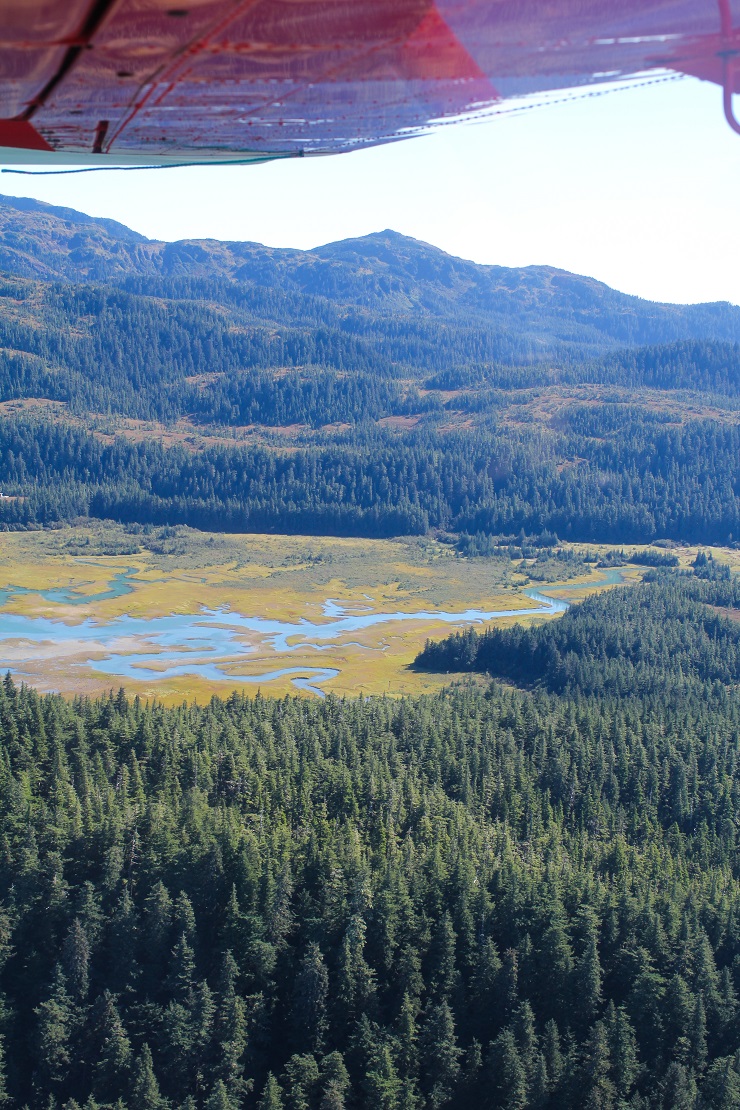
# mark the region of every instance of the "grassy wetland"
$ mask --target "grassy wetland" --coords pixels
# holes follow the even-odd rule
[[[525,590],[575,603],[593,591],[613,585],[615,572],[604,571],[618,552],[626,557],[645,548],[568,544],[526,560],[503,552],[481,557],[463,557],[451,544],[427,537],[386,540],[205,533],[186,528],[127,529],[115,524],[92,523],[82,526],[3,534],[0,543],[0,665],[41,690],[57,690],[67,695],[99,693],[124,683],[130,692],[172,703],[194,698],[200,701],[238,689],[270,695],[332,693],[344,695],[427,693],[454,680],[455,676],[423,674],[411,666],[425,641],[465,627],[474,614],[509,613],[494,623],[544,619],[539,605]],[[640,578],[644,568],[626,564],[616,573],[625,585]],[[680,564],[689,565],[698,548],[674,546]],[[740,558],[733,549],[715,549],[715,558],[736,564]],[[206,663],[216,658],[218,670]]]

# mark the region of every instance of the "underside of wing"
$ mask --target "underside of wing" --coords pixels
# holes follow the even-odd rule
[[[725,86],[727,102],[740,87],[740,34],[734,31],[740,0],[519,0],[179,0],[99,0],[0,0],[0,147],[26,161],[56,153],[65,159],[115,162],[243,160],[340,152],[408,137],[444,122],[494,109],[507,100],[669,71],[690,74]]]

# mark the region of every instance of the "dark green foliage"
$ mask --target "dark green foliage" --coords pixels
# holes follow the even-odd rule
[[[311,942],[299,965],[295,979],[291,1011],[294,1039],[297,1046],[315,1053],[322,1047],[327,1024],[327,999],[329,982],[327,969],[318,944]]]
[[[31,398],[63,401],[74,418],[97,429],[111,414],[167,422],[186,417],[201,430],[222,432],[218,446],[193,435],[201,451],[99,439],[76,426],[0,419],[1,493],[21,499],[0,501],[0,523],[13,527],[84,516],[235,531],[266,530],[372,536],[440,531],[462,532],[461,549],[472,554],[491,550],[490,537],[519,536],[641,543],[660,538],[725,543],[740,537],[739,432],[734,418],[679,421],[671,409],[613,400],[611,386],[672,393],[690,390],[733,410],[740,390],[740,310],[730,305],[667,306],[622,296],[590,280],[536,267],[518,271],[476,266],[390,232],[305,252],[271,250],[254,244],[153,244],[113,223],[8,198],[0,201],[0,263],[15,273],[63,280],[41,281],[9,276],[0,280],[0,401]],[[515,413],[530,391],[584,384],[599,388],[597,404],[573,402],[528,427]],[[228,444],[234,425],[261,428],[257,449]],[[287,425],[303,428],[289,445],[273,430]],[[411,429],[378,422],[414,415]],[[449,428],[467,414],[473,426],[452,433]]]
[[[339,436],[322,446],[301,446],[291,452],[249,446],[206,446],[197,452],[151,440],[135,445],[122,438],[109,443],[63,424],[11,419],[0,421],[0,466],[6,498],[0,501],[0,523],[13,527],[86,515],[147,524],[186,524],[212,530],[267,531],[378,536],[422,533],[433,527],[483,536],[517,535],[520,553],[523,534],[548,543],[555,534],[566,539],[645,542],[661,536],[705,542],[727,542],[740,534],[740,492],[737,487],[740,429],[707,421],[669,427],[638,411],[620,412],[613,427],[601,427],[608,415],[588,412],[588,425],[559,446],[541,434],[483,429],[443,434],[430,427],[399,438],[393,432],[365,429]],[[561,469],[561,455],[579,453],[583,464]],[[475,541],[482,554],[489,549]]]
[[[738,308],[725,303],[687,306],[658,304],[621,294],[596,281],[545,266],[518,269],[477,265],[390,230],[305,251],[273,249],[256,243],[152,242],[119,224],[22,198],[3,197],[0,201],[0,266],[5,272],[49,283],[54,293],[83,299],[98,291],[86,283],[96,282],[154,301],[203,301],[215,318],[234,307],[279,326],[288,320],[297,328],[309,322],[335,332],[373,339],[369,347],[411,331],[419,348],[429,321],[444,321],[446,330],[470,328],[478,348],[487,332],[492,332],[502,348],[518,352],[571,347],[575,342],[598,351],[619,344],[652,344],[703,338],[740,339]],[[22,301],[33,299],[28,280],[4,279],[1,294]],[[629,369],[660,381],[660,364],[649,357]],[[421,353],[434,355],[434,343]]]
[[[134,1063],[130,1094],[130,1104],[133,1110],[160,1110],[164,1105],[153,1066],[152,1055],[148,1045],[144,1043],[140,1054]]]
[[[671,568],[679,565],[678,557],[674,554],[649,549],[644,551],[632,553],[626,561],[636,565]]]
[[[284,1103],[280,1086],[274,1076],[270,1073],[268,1076],[263,1093],[258,1105],[259,1110],[284,1110]]]
[[[732,1106],[738,1088],[740,915],[736,814],[740,801],[740,705],[725,671],[695,668],[690,682],[661,681],[647,656],[651,685],[596,700],[574,683],[569,694],[463,690],[414,701],[252,700],[234,694],[228,701],[171,709],[116,697],[70,703],[4,682],[0,696],[0,882],[5,1097],[16,1107],[81,1106],[203,1110],[455,1110],[462,1106],[538,1108]],[[672,576],[599,598],[607,641],[614,623],[658,611],[676,666],[687,668],[702,641],[704,602],[727,601],[736,586],[715,569],[709,578]],[[585,639],[584,660],[597,649],[591,609],[583,605]],[[228,789],[221,768],[227,759],[241,785]],[[718,657],[729,668],[728,640],[715,639]]]
[[[590,598],[566,612],[559,620],[534,627],[493,628],[480,633],[470,629],[437,642],[429,642],[415,662],[420,668],[445,672],[480,671],[526,683],[540,683],[554,692],[628,696],[676,687],[681,688],[693,682],[730,684],[740,682],[740,625],[717,614],[708,605],[740,607],[740,590],[736,579],[722,578],[702,581],[688,576],[667,575],[628,589],[618,589]]]
[[[740,393],[740,345],[714,342],[683,342],[661,346],[650,346],[630,351],[622,351],[605,359],[602,371],[604,381],[618,383],[632,388],[643,386],[655,389],[669,390],[686,389],[733,395]]]

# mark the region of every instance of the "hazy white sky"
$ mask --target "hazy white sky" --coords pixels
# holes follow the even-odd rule
[[[260,241],[275,246],[309,247],[390,227],[477,262],[511,265],[546,263],[598,278],[619,289],[653,299],[676,301],[740,300],[740,221],[738,217],[740,141],[723,120],[720,89],[689,79],[525,112],[475,125],[449,126],[428,137],[352,154],[247,167],[221,167],[98,173],[61,177],[0,176],[0,193],[34,197],[118,220],[154,239],[211,238]]]

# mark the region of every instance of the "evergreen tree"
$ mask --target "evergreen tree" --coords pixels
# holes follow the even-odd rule
[[[423,1080],[428,1093],[427,1097],[429,1106],[436,1110],[448,1102],[456,1085],[460,1071],[459,1059],[461,1054],[457,1041],[453,1015],[448,1002],[445,1000],[432,1007],[425,1022],[423,1042],[424,1054]]]
[[[400,1012],[397,1023],[398,1056],[401,1072],[406,1077],[415,1076],[418,1066],[418,1050],[417,1007],[408,993],[405,993],[402,1000]]]
[[[294,985],[291,1011],[294,1041],[298,1047],[312,1053],[320,1051],[327,1026],[326,1003],[329,986],[328,974],[320,948],[313,941],[308,946],[299,966]]]
[[[602,971],[598,951],[598,932],[592,915],[587,914],[584,921],[585,933],[583,952],[578,961],[575,972],[575,1001],[579,1014],[589,1027],[599,1013],[602,1000]]]
[[[219,1079],[215,1084],[205,1104],[207,1110],[235,1110],[235,1105],[230,1098],[227,1088],[223,1081]]]
[[[609,1044],[613,1078],[619,1098],[624,1102],[628,1101],[639,1074],[638,1050],[634,1030],[624,1007],[615,1008],[613,1000],[608,1007],[607,1025],[609,1032]]]
[[[456,954],[457,939],[450,914],[445,912],[436,930],[431,949],[430,983],[432,988],[438,995],[449,998],[455,987],[458,977]]]
[[[283,1084],[286,1100],[286,1110],[310,1110],[319,1082],[319,1069],[315,1058],[312,1054],[296,1055],[290,1057],[286,1064]]]
[[[361,915],[353,915],[344,936],[340,956],[338,998],[349,1015],[357,1015],[367,1011],[372,1005],[372,1001],[375,991],[375,975],[365,958],[364,952],[367,927]]]
[[[532,1075],[529,1083],[528,1102],[534,1109],[544,1107],[548,1104],[550,1086],[545,1059],[543,1053],[538,1053],[532,1070]]]
[[[350,1088],[350,1076],[341,1053],[335,1051],[326,1056],[321,1062],[320,1071],[321,1095],[319,1106],[319,1110],[345,1110],[346,1102]]]
[[[153,1067],[152,1055],[148,1045],[144,1044],[141,1051],[134,1064],[131,1080],[130,1103],[132,1110],[162,1110],[164,1102],[160,1094],[159,1085]]]
[[[664,1085],[662,1104],[662,1110],[696,1110],[697,1102],[697,1086],[692,1072],[681,1063],[673,1062],[667,1069]]]
[[[144,906],[144,937],[146,960],[150,979],[158,980],[162,975],[162,970],[166,965],[167,956],[171,946],[172,916],[172,899],[163,882],[158,880],[146,898]]]
[[[35,1010],[38,1017],[37,1082],[38,1089],[51,1092],[58,1098],[62,1098],[72,1061],[72,1041],[74,1029],[72,1000],[66,989],[66,980],[61,967],[57,963],[48,998]]]
[[[584,1104],[585,1110],[612,1110],[616,1105],[616,1094],[614,1084],[611,1078],[611,1060],[607,1030],[604,1022],[598,1021],[592,1028],[587,1041],[583,1072],[583,1078],[585,1094]]]
[[[700,1088],[700,1106],[709,1110],[729,1110],[740,1106],[740,1076],[737,1071],[732,1057],[726,1057],[715,1060],[708,1069],[706,1077]]]
[[[564,1070],[564,1062],[561,1050],[560,1035],[556,1022],[551,1019],[545,1024],[543,1039],[543,1054],[547,1070],[548,1079],[550,1090],[557,1088]]]
[[[696,996],[691,1022],[688,1033],[688,1037],[691,1047],[691,1061],[697,1072],[703,1071],[707,1060],[707,1037],[706,1018],[702,996]]]
[[[195,976],[195,956],[184,931],[176,943],[170,955],[167,982],[169,990],[177,1001],[186,1006],[192,1005]]]
[[[247,1029],[244,1002],[236,993],[236,981],[238,974],[238,969],[231,953],[227,951],[224,956],[221,971],[218,998],[214,1016],[214,1032],[216,1053],[215,1074],[223,1080],[232,1098],[240,1098],[248,1088],[248,1084],[244,1077],[244,1058],[247,1046]]]
[[[95,1094],[103,1103],[111,1103],[124,1096],[130,1072],[132,1051],[130,1042],[117,1008],[110,992],[106,991],[96,1001],[93,1007],[90,1024],[90,1054],[93,1061],[94,1089]]]
[[[134,991],[140,967],[138,956],[139,920],[137,909],[128,887],[123,887],[114,912],[110,919],[107,940],[106,963],[110,970],[109,985],[114,994],[125,997]]]
[[[364,1072],[362,1084],[365,1094],[367,1104],[382,1110],[398,1110],[403,1086],[394,1063],[392,1053],[389,1045],[380,1039],[375,1045]]]
[[[491,1047],[487,1062],[487,1075],[488,1105],[496,1110],[523,1110],[527,1103],[527,1075],[517,1047],[515,1036],[510,1028],[505,1028],[497,1037]]]
[[[6,1070],[6,1057],[5,1038],[0,1035],[0,1106],[5,1106],[11,1104],[11,1097],[8,1092]]]
[[[90,948],[86,934],[78,918],[75,918],[70,927],[64,942],[62,953],[63,964],[67,982],[73,999],[78,1003],[84,1002],[87,996],[89,985]]]
[[[273,1075],[269,1072],[263,1092],[258,1105],[259,1110],[284,1110],[284,1105],[281,1087]]]
[[[738,791],[740,712],[733,685],[695,679],[703,663],[733,666],[734,643],[717,609],[740,606],[734,581],[709,570],[706,579],[686,573],[634,588],[572,625],[568,667],[614,668],[625,692],[608,697],[470,686],[405,701],[232,697],[170,708],[119,696],[68,701],[4,682],[0,689],[0,1032],[7,1047],[6,1099],[15,1106],[86,1104],[133,1110],[132,1080],[142,1098],[192,1110],[213,1098],[248,1107],[252,1074],[262,1095],[267,1074],[285,1076],[283,1103],[301,1099],[313,1110],[373,1110],[379,1102],[405,1110],[475,1106],[581,1107],[585,1104],[652,1110],[734,1099],[738,1034],[734,978],[740,958],[740,889],[732,799]],[[664,605],[664,677],[678,657],[694,661],[670,689],[633,685],[634,673],[619,662],[651,624],[655,605]],[[305,1011],[318,1015],[324,1056],[294,1049]],[[578,1000],[598,978],[596,1020],[587,1027]],[[84,998],[73,995],[65,967],[88,971]],[[244,965],[226,947],[223,912],[231,905],[228,938],[239,944]],[[559,954],[561,996],[552,995],[550,956]],[[147,948],[158,938],[169,958],[156,967]]]

